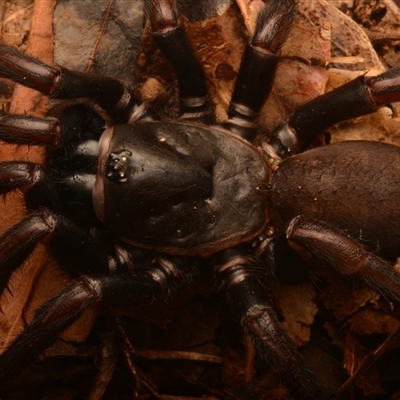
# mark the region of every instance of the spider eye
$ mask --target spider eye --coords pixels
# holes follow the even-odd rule
[[[129,163],[129,159],[132,155],[131,151],[125,150],[120,150],[122,151],[114,152],[110,153],[108,159],[105,170],[105,173],[108,179],[112,181],[122,183],[126,183],[128,179],[127,178],[127,171]]]

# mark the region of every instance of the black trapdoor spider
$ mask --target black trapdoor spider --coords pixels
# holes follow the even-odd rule
[[[214,271],[217,283],[227,294],[228,302],[254,343],[259,357],[274,368],[295,399],[319,398],[318,385],[282,326],[264,283],[267,264],[278,276],[285,276],[285,256],[298,254],[308,261],[320,262],[345,275],[356,275],[397,304],[400,300],[400,278],[390,264],[399,254],[400,193],[396,181],[400,168],[400,151],[397,147],[375,142],[345,142],[303,152],[315,138],[335,123],[375,111],[380,105],[400,100],[399,67],[373,78],[362,77],[299,108],[258,146],[253,145],[259,132],[256,119],[271,89],[278,59],[276,55],[286,38],[296,12],[296,1],[269,1],[260,13],[254,35],[245,50],[228,111],[228,119],[217,126],[202,68],[188,43],[174,1],[147,0],[147,11],[155,41],[176,70],[179,85],[180,117],[176,120],[162,120],[118,80],[73,71],[57,66],[48,66],[7,46],[0,45],[0,76],[38,90],[54,99],[92,98],[111,118],[112,123],[106,122],[99,112],[84,103],[61,103],[44,119],[18,115],[2,114],[0,120],[0,138],[7,143],[44,146],[46,153],[43,165],[19,161],[0,163],[0,194],[19,189],[23,191],[28,215],[0,237],[0,292],[6,288],[11,275],[41,242],[45,243],[61,266],[75,281],[42,306],[26,329],[0,357],[2,377],[12,376],[44,350],[89,307],[100,305],[111,307],[128,307],[166,298],[196,276],[196,268],[209,268]],[[273,225],[278,233],[271,239],[265,240],[266,227]]]

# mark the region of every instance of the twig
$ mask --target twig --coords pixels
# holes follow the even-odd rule
[[[90,72],[92,68],[95,56],[96,53],[99,45],[104,33],[105,28],[108,22],[110,15],[115,3],[115,0],[109,0],[109,2],[101,25],[97,39],[93,47],[93,49],[89,57],[89,59],[86,68],[86,72]]]
[[[125,358],[128,364],[132,374],[134,377],[137,385],[143,384],[146,388],[157,400],[161,400],[161,396],[158,394],[157,389],[153,383],[145,377],[143,373],[132,363],[131,356],[132,354],[136,354],[136,352],[129,340],[121,323],[119,316],[115,317],[116,324],[123,338],[125,344],[124,349]],[[135,398],[137,398],[139,394],[135,393]]]
[[[222,357],[213,355],[195,352],[183,351],[168,351],[162,350],[140,349],[135,349],[135,355],[144,357],[148,359],[175,359],[188,360],[221,364],[222,362]]]
[[[366,372],[385,354],[389,351],[393,349],[398,347],[400,343],[400,328],[399,328],[389,336],[381,346],[380,346],[373,352],[370,355],[366,356],[355,373],[343,384],[337,392],[337,394],[342,394],[349,388],[356,378],[362,376]]]

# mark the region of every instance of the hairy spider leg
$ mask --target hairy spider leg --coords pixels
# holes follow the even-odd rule
[[[0,44],[0,76],[11,80],[15,82],[39,91],[53,99],[66,99],[89,98],[94,100],[118,122],[125,122],[133,118],[137,119],[138,113],[140,117],[146,117],[147,108],[119,81],[110,77],[71,70],[57,65],[51,66],[44,63],[40,60],[25,54],[12,47]]]
[[[317,399],[318,386],[312,374],[305,365],[303,360],[295,345],[282,326],[279,320],[273,300],[268,295],[265,288],[265,272],[259,259],[254,255],[254,251],[245,245],[241,245],[221,252],[214,256],[214,263],[218,279],[226,292],[229,305],[239,318],[242,326],[252,339],[258,354],[262,361],[270,365],[272,370],[281,378],[295,399]]]
[[[61,204],[74,205],[68,208],[69,212],[68,216],[78,223],[87,220],[89,225],[97,220],[95,216],[83,210],[92,210],[92,189],[96,179],[100,138],[105,128],[105,120],[97,114],[94,110],[84,103],[78,103],[73,105],[60,106],[52,110],[52,117],[44,118],[18,115],[0,114],[0,140],[13,144],[36,145],[44,147],[46,154],[44,166],[27,162],[6,162],[0,163],[0,193],[4,195],[11,190],[19,189],[24,193],[26,206],[28,211],[36,210],[40,207],[46,207],[64,215],[68,210],[62,209]]]
[[[272,366],[294,397],[304,399],[317,399],[318,386],[312,374],[305,365],[293,342],[283,328],[280,322],[271,298],[266,293],[261,263],[246,246],[239,246],[219,252],[214,258],[214,266],[219,281],[226,292],[229,304],[239,318],[244,329],[251,337],[261,359]],[[241,64],[228,111],[228,120],[223,123],[224,127],[248,140],[254,140],[257,132],[255,121],[271,90],[278,60],[277,54],[289,31],[296,11],[295,1],[272,1],[267,3],[259,15],[254,36],[246,47]]]
[[[128,245],[115,243],[114,248],[104,252],[74,223],[46,209],[28,215],[25,219],[8,230],[0,239],[0,264],[12,265],[17,268],[29,255],[40,241],[44,240],[61,266],[76,280],[58,294],[42,305],[35,313],[33,319],[26,328],[0,357],[0,378],[6,378],[20,373],[23,368],[54,342],[59,335],[75,321],[88,307],[126,307],[137,306],[144,303],[148,304],[157,299],[165,300],[170,294],[183,280],[187,281],[194,277],[195,261],[187,267],[187,259],[176,257],[165,259],[147,251],[136,249]],[[110,275],[110,268],[115,273]]]
[[[64,144],[74,136],[79,137],[79,141],[90,140],[99,140],[101,135],[105,128],[105,120],[90,107],[82,103],[80,103],[70,106],[62,106],[52,110],[52,116],[43,118],[32,116],[0,113],[0,140],[12,144],[20,145],[59,146]]]
[[[376,111],[382,106],[389,103],[400,101],[400,66],[397,66],[375,77],[367,77],[363,75],[329,92],[310,101],[296,109],[287,121],[277,127],[272,134],[268,142],[276,156],[283,159],[305,150],[316,138],[337,123],[372,113]]]
[[[31,323],[0,357],[0,367],[4,376],[18,372],[47,347],[90,306],[102,305],[107,306],[128,307],[143,302],[150,302],[157,298],[166,298],[182,279],[191,279],[195,274],[188,272],[187,260],[172,256],[169,261],[156,256],[151,252],[137,249],[108,236],[104,239],[106,245],[98,245],[103,240],[97,228],[95,215],[81,217],[77,209],[91,209],[91,192],[86,175],[92,176],[95,180],[98,154],[91,154],[92,149],[84,143],[98,141],[104,129],[104,120],[85,104],[61,106],[53,112],[56,117],[50,119],[5,115],[0,118],[0,138],[10,143],[21,144],[33,144],[45,146],[48,153],[45,167],[35,163],[14,161],[0,163],[0,194],[5,195],[12,190],[20,190],[24,193],[28,216],[7,230],[0,238],[0,294],[6,288],[13,272],[19,268],[41,242],[45,242],[60,266],[76,281],[38,309]],[[80,227],[73,220],[59,214],[66,215],[78,220]],[[71,202],[78,205],[71,205],[68,198],[63,195],[69,193]],[[90,203],[88,207],[80,205],[86,201]],[[82,228],[86,223],[87,227],[87,234]],[[65,202],[69,205],[68,209],[64,208]],[[192,266],[197,263],[192,258]]]
[[[19,267],[41,240],[50,235],[54,228],[45,215],[37,210],[48,209],[66,215],[63,204],[69,200],[74,204],[69,214],[78,222],[84,220],[80,210],[86,209],[88,203],[90,211],[92,198],[90,183],[94,184],[96,178],[98,154],[93,153],[94,143],[98,142],[106,122],[86,104],[76,104],[60,107],[54,113],[55,117],[45,118],[4,114],[0,115],[0,139],[7,143],[44,146],[49,155],[46,159],[46,166],[24,161],[12,161],[0,163],[0,194],[6,196],[10,191],[19,190],[24,193],[24,199],[28,214],[23,220],[8,230],[0,239],[0,293],[4,290],[13,271]],[[72,276],[79,276],[79,268],[89,268],[76,260],[66,269],[71,272],[71,265],[75,265]],[[84,216],[88,221],[91,225],[96,219],[93,212],[93,216]]]
[[[187,38],[184,28],[179,19],[176,0],[146,0],[146,13],[151,22],[152,34],[159,48],[175,69],[177,77],[179,88],[180,110],[182,119],[194,119],[209,123],[215,121],[214,109],[210,98],[208,94],[204,71],[195,54]]]
[[[56,258],[60,261],[60,264],[71,276],[76,277],[83,273],[108,271],[106,258],[101,256],[95,245],[85,233],[72,222],[48,209],[43,208],[39,211],[31,212],[22,220],[7,230],[0,238],[0,290],[3,291],[12,273],[19,268],[40,242],[46,242]]]
[[[291,220],[286,230],[286,234],[288,243],[292,248],[306,260],[315,264],[316,262],[330,267],[339,273],[346,276],[353,276],[362,280],[366,283],[375,291],[383,295],[383,297],[389,301],[394,301],[400,305],[400,275],[391,264],[373,253],[368,251],[356,241],[338,229],[323,222],[299,216]]]
[[[257,132],[256,119],[271,90],[278,62],[278,53],[290,30],[296,10],[296,3],[291,0],[283,1],[269,1],[258,15],[255,32],[250,42],[246,46],[242,59],[228,111],[228,120],[224,122],[223,126],[250,141],[255,139]]]

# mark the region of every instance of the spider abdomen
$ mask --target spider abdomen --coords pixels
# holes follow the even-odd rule
[[[176,122],[165,123],[145,121],[131,125],[120,125],[106,132],[101,145],[98,177],[94,197],[95,210],[101,221],[127,242],[146,248],[153,248],[172,254],[200,255],[206,256],[222,249],[252,238],[260,232],[268,219],[266,202],[269,170],[261,153],[246,141],[218,127],[205,127],[200,125]]]
[[[309,218],[322,220],[334,226],[339,226],[354,238],[358,238],[363,245],[388,259],[395,259],[398,254],[398,245],[400,241],[400,210],[398,206],[400,202],[400,151],[398,147],[382,143],[363,141],[348,141],[334,144],[305,152],[285,160],[273,178],[270,196],[270,204],[272,208],[272,214],[280,225],[299,215]]]

